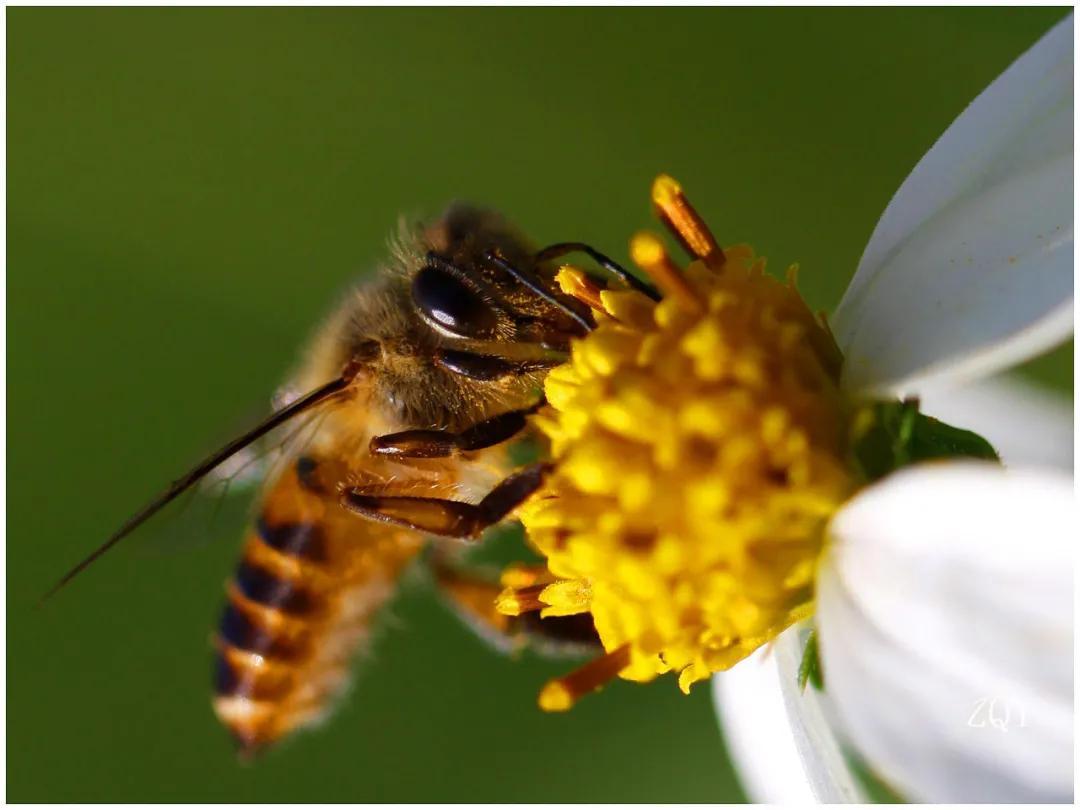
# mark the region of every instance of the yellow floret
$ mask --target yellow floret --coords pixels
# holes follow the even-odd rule
[[[672,262],[657,239],[635,238],[635,258],[659,270],[664,299],[656,304],[640,292],[605,290],[599,297],[598,328],[573,345],[570,362],[550,373],[545,387],[550,408],[536,422],[551,439],[555,467],[547,485],[519,511],[531,544],[542,554],[555,581],[539,594],[545,616],[590,612],[608,655],[619,652],[620,676],[644,682],[668,671],[678,672],[681,689],[733,665],[813,610],[813,571],[821,552],[825,523],[854,487],[845,463],[850,414],[838,387],[840,356],[828,332],[807,307],[794,286],[793,272],[786,283],[769,277],[749,246],[719,249],[675,182],[657,181],[655,202],[664,221],[687,228],[681,239],[700,257],[672,281]],[[564,683],[557,681],[547,687],[541,704],[556,710],[570,707]],[[571,296],[580,286],[578,278],[566,272],[563,288]]]

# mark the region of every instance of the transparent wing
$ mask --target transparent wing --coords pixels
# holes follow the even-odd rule
[[[209,475],[246,450],[269,438],[271,448],[277,446],[282,448],[276,464],[294,453],[294,443],[309,442],[318,429],[320,412],[324,412],[343,396],[347,396],[347,389],[355,376],[357,370],[350,365],[340,376],[290,401],[250,429],[230,441],[163,488],[158,494],[121,524],[109,538],[95,548],[63,576],[56,583],[41,599],[47,599],[78,575],[119,542],[164,510],[169,510],[187,494],[194,491],[196,498]],[[274,437],[280,429],[285,429],[284,439],[275,441]],[[245,459],[240,458],[238,470],[246,469]],[[305,426],[314,433],[305,433]],[[235,476],[226,475],[225,480]]]
[[[221,542],[235,543],[239,540],[244,526],[259,502],[262,491],[312,443],[332,406],[325,404],[280,426],[234,454],[210,471],[190,490],[164,509],[147,530],[147,538],[139,547],[147,556],[157,556]],[[296,398],[287,391],[274,396],[275,410]]]

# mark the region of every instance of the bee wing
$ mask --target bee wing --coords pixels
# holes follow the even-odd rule
[[[172,483],[129,518],[107,539],[70,570],[41,598],[45,601],[128,535],[201,482],[208,474],[245,449],[282,426],[290,423],[303,414],[317,413],[318,406],[346,394],[346,391],[359,369],[350,364],[339,377],[318,387],[278,409],[256,426],[213,453]]]
[[[189,490],[163,509],[152,527],[148,527],[146,540],[138,546],[146,556],[158,556],[201,547],[220,542],[232,542],[239,539],[243,524],[250,516],[253,504],[268,481],[274,480],[283,468],[299,456],[312,441],[331,404],[327,403],[280,426],[238,451],[208,472]]]
[[[284,464],[302,454],[315,436],[332,405],[328,402],[324,402],[280,425],[238,450],[204,475],[195,487],[202,496],[221,497],[249,493],[258,488]],[[277,412],[302,396],[289,387],[276,392],[272,406]]]

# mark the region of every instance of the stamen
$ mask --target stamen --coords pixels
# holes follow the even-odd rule
[[[680,185],[671,176],[661,175],[655,179],[652,189],[652,200],[659,218],[673,233],[692,256],[707,261],[711,264],[718,265],[724,262],[724,254],[705,222],[687,200]]]
[[[502,614],[510,616],[519,616],[525,613],[536,611],[546,607],[545,603],[540,600],[539,596],[546,586],[544,583],[523,588],[507,588],[500,593],[496,600],[496,609]]]
[[[592,596],[591,584],[587,580],[577,579],[555,581],[544,589],[539,598],[545,606],[541,613],[542,617],[575,615],[589,610]]]
[[[704,312],[704,305],[699,296],[669,256],[661,240],[654,234],[647,232],[639,232],[632,237],[630,244],[630,252],[632,260],[645,271],[661,290],[665,294],[679,301],[684,306],[694,312]]]
[[[578,699],[591,692],[597,690],[616,677],[630,662],[630,645],[626,644],[590,662],[566,676],[549,681],[540,692],[538,701],[541,709],[550,712],[568,711]]]
[[[604,310],[600,295],[602,288],[595,284],[587,275],[577,268],[570,265],[562,265],[554,278],[564,293],[581,301],[596,310]]]

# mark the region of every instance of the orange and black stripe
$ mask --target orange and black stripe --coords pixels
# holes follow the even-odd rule
[[[347,679],[350,660],[366,634],[374,614],[390,594],[401,569],[419,549],[422,540],[413,533],[359,519],[340,508],[335,495],[319,485],[315,461],[303,457],[282,474],[265,495],[259,515],[246,540],[243,556],[227,589],[227,603],[217,633],[214,680],[216,713],[234,736],[242,754],[250,755],[322,716]]]

